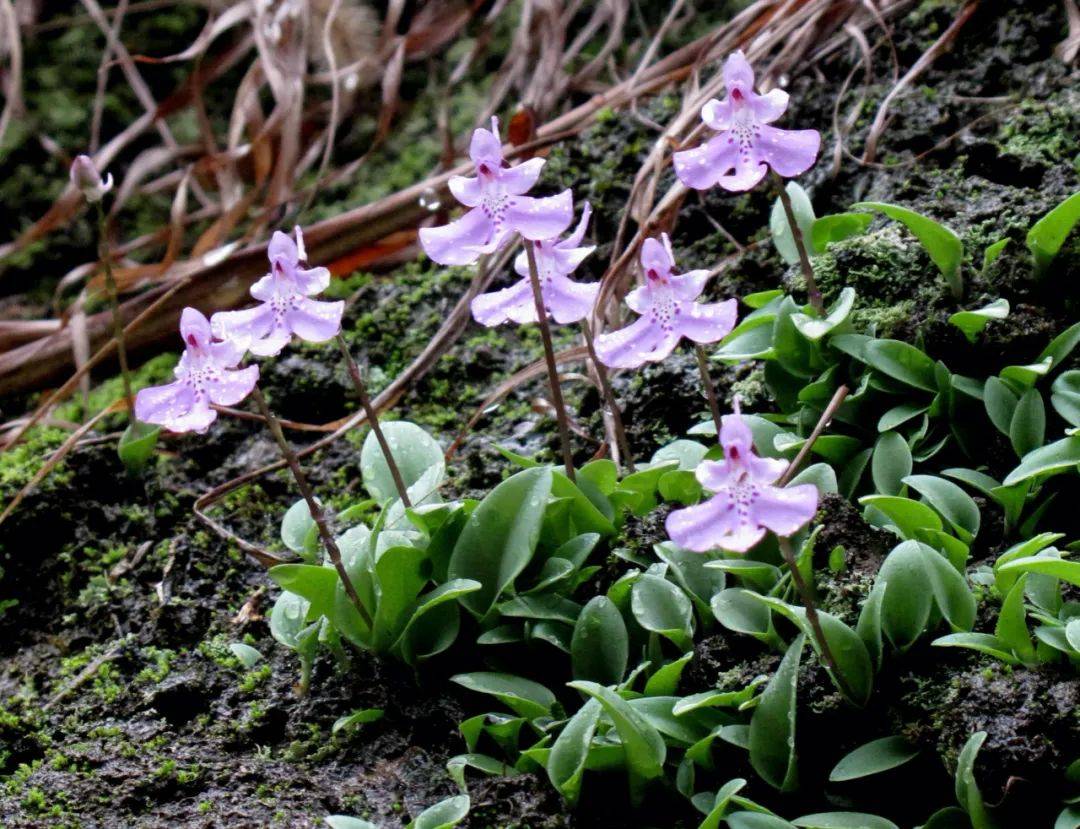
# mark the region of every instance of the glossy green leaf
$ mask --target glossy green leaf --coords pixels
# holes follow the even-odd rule
[[[885,412],[878,421],[877,428],[879,432],[884,433],[895,429],[901,425],[926,412],[930,406],[917,403],[902,403]]]
[[[669,577],[679,585],[686,592],[702,614],[708,614],[711,598],[726,586],[726,577],[724,571],[704,566],[711,560],[709,556],[682,549],[670,541],[654,545],[654,551],[659,559],[667,563]]]
[[[467,816],[470,809],[470,799],[468,795],[458,795],[446,799],[424,810],[408,825],[407,829],[449,829],[459,823]],[[392,446],[390,451],[396,455],[396,449]]]
[[[1042,446],[1045,435],[1045,409],[1042,397],[1037,389],[1029,388],[1020,397],[1012,416],[1009,431],[1010,440],[1018,456],[1022,457]]]
[[[1080,322],[1076,322],[1055,337],[1040,354],[1038,358],[1039,362],[1049,360],[1049,367],[1056,370],[1061,367],[1064,362],[1080,342]]]
[[[308,560],[314,562],[320,549],[320,541],[318,528],[312,517],[307,503],[303,498],[293,504],[286,512],[282,520],[280,532],[280,537],[287,548]]]
[[[961,632],[940,637],[934,640],[932,644],[937,647],[954,647],[970,649],[989,655],[1007,664],[1015,665],[1020,663],[1007,643],[995,635],[975,632]]]
[[[974,775],[974,767],[978,753],[987,736],[986,732],[981,731],[972,735],[961,750],[958,758],[955,782],[956,798],[971,820],[973,829],[992,829],[995,825],[991,818],[985,805]]]
[[[792,821],[793,826],[808,829],[899,829],[895,823],[884,818],[870,814],[850,812],[830,812],[803,816]]]
[[[249,669],[253,668],[256,664],[264,658],[261,652],[255,648],[245,643],[239,642],[234,642],[229,645],[229,649],[245,668]]]
[[[957,485],[943,478],[927,475],[908,475],[902,481],[921,495],[953,528],[964,542],[969,543],[978,533],[980,526],[980,512],[974,500]]]
[[[573,681],[569,686],[597,699],[614,725],[625,751],[625,759],[630,782],[631,802],[638,804],[643,796],[645,783],[661,776],[666,755],[666,745],[662,736],[643,716],[612,690],[589,681]]]
[[[483,617],[489,612],[497,599],[530,562],[535,551],[552,482],[551,468],[541,467],[522,471],[502,482],[485,497],[469,517],[456,543],[448,565],[448,577],[470,579],[480,582],[481,589],[462,598],[462,604],[476,616]]]
[[[582,609],[574,626],[571,647],[572,672],[575,679],[591,680],[602,685],[615,685],[621,681],[626,671],[629,654],[629,636],[622,616],[617,607],[605,595],[593,597]]]
[[[1024,601],[1027,579],[1027,575],[1022,575],[1004,598],[995,629],[995,635],[1003,642],[1023,661],[1033,661],[1035,657],[1035,649],[1026,622],[1026,613]]]
[[[878,202],[861,202],[853,205],[853,209],[875,210],[903,223],[917,238],[939,269],[956,297],[962,295],[962,283],[960,275],[960,269],[964,254],[962,240],[953,230],[928,217],[906,208],[896,205]]]
[[[554,694],[544,686],[532,680],[510,674],[494,672],[472,672],[451,676],[452,681],[470,690],[494,696],[521,717],[533,718],[549,715],[556,701]]]
[[[885,515],[891,525],[895,526],[905,539],[915,538],[918,529],[942,530],[943,526],[940,518],[936,512],[926,505],[908,498],[882,495],[869,495],[859,499],[859,504],[872,507]]]
[[[145,468],[153,456],[161,427],[151,424],[144,423],[133,419],[125,429],[118,443],[117,449],[120,460],[129,472],[138,472]]]
[[[801,312],[793,313],[791,317],[792,323],[802,336],[811,341],[818,341],[831,332],[841,327],[850,317],[856,298],[856,291],[852,288],[846,287],[841,290],[840,296],[828,310],[825,317],[813,316]]]
[[[912,387],[936,393],[938,389],[934,361],[922,351],[914,346],[898,340],[880,339],[867,342],[864,353],[867,363],[875,369],[892,378]]]
[[[976,613],[976,602],[964,576],[954,568],[946,558],[931,547],[923,543],[917,542],[918,550],[923,559],[936,605],[942,615],[954,630],[963,631],[970,630],[974,624]]]
[[[1072,427],[1080,427],[1080,370],[1074,369],[1063,373],[1056,378],[1052,386],[1051,403],[1056,412]]]
[[[903,765],[918,755],[919,749],[900,737],[890,736],[871,741],[848,753],[838,762],[829,775],[829,782],[843,782],[861,778],[884,772]]]
[[[334,815],[325,817],[326,824],[332,829],[380,829],[375,824],[365,820],[353,817],[341,815]]]
[[[571,805],[575,805],[579,796],[590,747],[602,709],[598,699],[590,698],[569,720],[556,739],[547,760],[546,769],[550,780],[555,787]]]
[[[982,270],[985,273],[992,264],[997,260],[1008,244],[1010,240],[1006,237],[988,246],[984,251]]]
[[[960,311],[950,316],[949,321],[963,332],[968,341],[974,343],[978,335],[986,326],[989,322],[1006,318],[1010,311],[1010,305],[1007,299],[997,299],[981,308],[968,311]]]
[[[911,473],[913,461],[910,449],[906,440],[899,432],[889,431],[879,435],[874,448],[871,465],[871,473],[875,488],[879,494],[897,496],[902,493],[904,477]]]
[[[684,651],[692,648],[692,621],[693,609],[691,601],[679,587],[661,576],[646,574],[634,584],[631,593],[631,607],[634,617],[645,630],[657,633],[670,639]]]
[[[1013,417],[1019,399],[1018,395],[998,377],[989,377],[985,382],[983,390],[983,400],[986,411],[992,423],[1002,434],[1009,436]]]
[[[692,659],[694,655],[694,651],[689,651],[681,657],[666,664],[657,669],[648,679],[645,685],[644,692],[646,696],[672,696],[676,693],[682,673],[686,666]]]
[[[1059,251],[1071,231],[1080,220],[1080,192],[1071,195],[1036,222],[1028,232],[1026,241],[1036,265],[1037,270],[1042,271],[1048,267]]]
[[[331,730],[331,734],[336,734],[342,731],[351,729],[355,726],[375,722],[383,718],[385,710],[377,708],[367,708],[354,711],[349,714],[339,718],[333,723]]]
[[[763,638],[767,637],[772,629],[770,611],[765,605],[755,599],[750,591],[739,588],[728,588],[714,595],[711,601],[712,612],[721,625],[730,630]]]
[[[879,571],[878,582],[884,585],[880,608],[881,631],[894,647],[901,652],[907,650],[920,637],[927,627],[933,605],[933,599],[917,542],[907,541],[897,546],[888,554]]]
[[[1059,473],[1077,467],[1080,463],[1080,435],[1073,435],[1034,450],[1023,457],[1019,465],[1008,474],[1003,482],[1003,486],[1010,486],[1031,479]]]
[[[751,765],[763,780],[781,791],[792,791],[797,785],[798,774],[795,746],[796,712],[796,696],[800,661],[806,638],[800,633],[789,647],[775,673],[765,689],[751,719],[749,735],[749,749]]]
[[[999,568],[1002,573],[1033,573],[1051,576],[1071,584],[1080,586],[1080,562],[1044,555],[1021,558],[1009,562]]]
[[[390,421],[379,423],[407,488],[418,481],[428,469],[434,466],[442,470],[445,464],[443,452],[438,443],[422,428],[408,421]],[[381,503],[397,497],[398,492],[385,457],[373,431],[368,433],[361,450],[360,462],[364,486],[372,497]]]
[[[811,226],[810,237],[813,249],[819,252],[824,252],[829,244],[837,242],[863,234],[874,218],[869,213],[853,213],[849,212],[824,216],[815,220]]]
[[[338,573],[332,568],[319,565],[297,564],[283,564],[271,568],[268,573],[271,579],[283,589],[303,597],[310,603],[309,616],[314,617],[319,615],[332,616],[335,589],[339,581]]]
[[[726,818],[729,829],[791,829],[793,824],[775,815],[763,812],[741,811],[732,814]]]

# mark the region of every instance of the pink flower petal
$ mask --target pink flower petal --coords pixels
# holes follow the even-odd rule
[[[270,302],[276,294],[277,280],[274,274],[270,273],[263,276],[253,284],[249,291],[252,297],[261,302]]]
[[[563,240],[556,244],[556,248],[560,250],[566,250],[577,248],[581,243],[584,238],[591,215],[592,211],[590,203],[587,200],[583,205],[581,217],[578,224],[573,232]]]
[[[733,166],[738,154],[738,147],[726,136],[722,134],[711,139],[697,148],[674,153],[673,160],[677,176],[686,186],[696,189],[703,190],[714,186],[722,175]]]
[[[480,254],[478,249],[490,242],[493,231],[493,224],[483,211],[477,208],[470,210],[457,220],[446,225],[432,228],[422,228],[419,232],[421,244],[427,254],[432,260],[445,265],[466,265],[476,261]]]
[[[513,196],[521,195],[528,192],[538,179],[545,162],[543,158],[534,158],[513,167],[499,169],[498,178],[506,193]]]
[[[764,529],[740,518],[740,514],[734,501],[726,493],[717,495],[704,503],[671,512],[664,523],[669,536],[679,546],[695,552],[704,552],[721,549],[733,552],[746,552],[765,535]]]
[[[475,164],[486,163],[494,167],[501,165],[503,157],[501,141],[499,135],[498,118],[492,117],[492,131],[481,128],[474,130],[471,141],[469,153],[471,159]]]
[[[813,518],[818,506],[819,496],[817,489],[811,483],[797,486],[784,488],[769,486],[762,487],[756,498],[751,502],[750,517],[753,522],[770,530],[780,536],[790,536]]]
[[[167,385],[145,388],[137,392],[135,402],[135,416],[139,421],[168,427],[178,419],[188,413],[194,404],[194,391],[186,382],[178,381]]]
[[[730,164],[717,166],[724,166],[724,172],[716,179],[716,183],[725,189],[734,192],[743,192],[751,189],[758,184],[767,173],[768,168],[757,156],[756,152],[747,153],[735,152]]]
[[[291,308],[285,313],[285,321],[292,332],[305,341],[317,343],[324,342],[331,339],[341,331],[341,319],[344,308],[344,301],[326,302],[303,298],[295,301]]]
[[[732,107],[729,99],[722,100],[710,99],[703,107],[701,113],[702,120],[709,127],[719,132],[727,130],[731,125],[733,117]]]
[[[210,343],[212,337],[210,325],[206,317],[193,307],[185,307],[182,312],[180,323],[180,333],[186,345],[198,348],[203,348]]]
[[[293,239],[283,232],[279,230],[274,232],[267,249],[268,257],[272,263],[276,260],[282,260],[287,263],[295,265],[299,260],[298,248]]]
[[[274,315],[270,304],[265,303],[249,308],[237,311],[215,313],[210,324],[216,337],[223,340],[240,340],[248,343],[265,338],[274,326]]]
[[[693,301],[700,296],[710,275],[710,271],[706,269],[698,269],[671,277],[670,281],[673,293],[677,299],[684,301]]]
[[[565,248],[557,247],[549,251],[556,272],[563,274],[572,273],[590,255],[595,251],[595,246]]]
[[[726,59],[723,69],[724,82],[729,92],[737,89],[743,92],[752,91],[754,83],[754,71],[741,50],[736,50]]]
[[[493,327],[511,320],[520,322],[536,320],[535,306],[531,288],[526,278],[507,288],[475,296],[470,305],[474,319],[483,326]]]
[[[710,343],[718,341],[728,334],[734,327],[737,315],[737,303],[734,298],[721,303],[709,304],[686,302],[680,303],[681,312],[676,319],[677,333],[698,343]]]
[[[285,324],[275,324],[263,338],[250,342],[248,348],[251,353],[263,357],[277,355],[292,340],[292,333]]]
[[[259,377],[259,366],[252,365],[244,369],[232,371],[224,371],[218,378],[207,381],[207,393],[211,401],[219,405],[232,406],[242,401],[253,389]]]
[[[548,308],[556,323],[565,324],[580,321],[591,311],[600,287],[600,283],[581,283],[573,281],[565,276],[560,275],[552,278],[550,282],[544,286],[543,294]]]
[[[768,126],[762,126],[760,135],[755,147],[757,155],[766,162],[781,176],[792,177],[801,174],[811,167],[816,160],[820,147],[820,134],[815,130],[785,130]]]
[[[643,243],[640,256],[641,267],[646,271],[653,270],[660,276],[666,276],[674,266],[674,262],[667,247],[658,239],[649,236]]]
[[[677,343],[678,337],[671,331],[666,331],[653,323],[649,317],[643,316],[633,323],[617,331],[604,334],[597,338],[596,343],[597,356],[606,366],[629,368],[639,367],[646,362],[662,360],[669,355]]]
[[[324,267],[316,267],[308,269],[298,268],[294,271],[293,277],[297,290],[302,294],[310,297],[319,294],[329,286],[331,279],[331,275],[328,269]]]
[[[540,198],[517,196],[512,198],[506,212],[505,224],[529,240],[544,240],[558,236],[568,227],[573,218],[572,192],[568,189],[555,196]]]
[[[453,196],[461,203],[468,207],[476,207],[480,201],[482,189],[478,178],[471,178],[460,176],[452,176],[448,182],[448,186]]]
[[[626,305],[633,311],[639,314],[643,314],[647,313],[651,304],[650,295],[647,286],[639,286],[630,291],[625,298]]]
[[[789,101],[788,93],[779,89],[774,89],[764,95],[752,94],[748,95],[749,105],[758,124],[769,124],[775,121],[786,111]]]
[[[243,357],[246,351],[246,342],[236,339],[225,339],[219,342],[212,343],[209,348],[212,361],[218,365],[229,368],[236,366]],[[211,323],[213,328],[213,317]]]

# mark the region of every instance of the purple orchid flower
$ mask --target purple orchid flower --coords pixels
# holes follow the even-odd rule
[[[600,283],[580,283],[568,278],[585,258],[595,250],[595,246],[581,246],[591,214],[591,206],[586,202],[578,225],[571,235],[561,240],[557,237],[533,243],[542,296],[549,316],[560,324],[576,322],[582,319],[591,311],[600,287]],[[530,278],[527,254],[523,251],[515,258],[514,269],[523,278],[510,287],[474,297],[471,304],[473,316],[480,324],[491,327],[510,321],[521,324],[538,322]]]
[[[702,109],[702,121],[719,134],[697,148],[674,153],[674,166],[679,179],[689,187],[702,190],[717,184],[730,191],[750,190],[763,178],[769,166],[782,177],[793,177],[809,169],[817,159],[821,138],[817,130],[784,130],[768,125],[779,118],[788,106],[789,94],[777,88],[762,96],[754,92],[754,72],[741,50],[727,57],[722,73],[728,94],[726,100],[711,99]]]
[[[530,240],[553,239],[568,227],[573,217],[572,195],[569,189],[553,197],[536,198],[523,195],[536,183],[545,160],[534,158],[512,167],[504,163],[497,118],[493,117],[491,131],[479,127],[473,132],[469,153],[478,173],[475,179],[456,175],[448,181],[449,189],[458,201],[471,209],[455,221],[443,226],[420,229],[421,246],[432,260],[445,265],[466,265],[475,262],[482,254],[494,252],[515,232]]]
[[[242,340],[250,351],[259,356],[275,356],[288,344],[294,334],[304,341],[319,343],[332,339],[340,330],[344,301],[327,302],[310,299],[329,287],[330,273],[326,267],[305,268],[306,253],[301,228],[295,227],[296,242],[280,230],[275,232],[268,246],[271,271],[252,286],[249,293],[262,304],[238,311],[216,313],[212,319],[213,332],[219,339]]]
[[[685,549],[700,552],[720,549],[731,552],[746,552],[770,530],[780,536],[789,536],[809,522],[817,511],[819,495],[815,485],[807,484],[790,487],[773,486],[788,467],[788,461],[760,457],[755,455],[751,430],[743,419],[736,398],[734,415],[723,416],[720,439],[725,454],[722,462],[702,461],[696,469],[697,480],[716,495],[704,503],[672,512],[667,518],[666,528],[671,540]]]
[[[188,307],[181,313],[180,330],[186,348],[174,372],[177,381],[171,384],[143,389],[136,394],[135,414],[138,421],[160,425],[174,432],[205,432],[218,415],[210,404],[230,406],[240,403],[252,390],[260,375],[257,365],[235,370],[245,351],[243,344],[230,340],[213,342],[210,322],[196,309]]]
[[[81,154],[74,159],[70,169],[70,180],[73,186],[78,189],[89,203],[95,203],[101,200],[113,187],[113,178],[111,174],[103,177],[100,173],[93,160],[87,155]]]
[[[710,343],[720,340],[732,330],[736,321],[737,303],[733,298],[721,303],[709,304],[695,302],[702,292],[709,275],[708,270],[695,270],[679,275],[673,272],[675,265],[669,237],[662,233],[662,243],[654,238],[647,238],[642,246],[641,262],[646,278],[645,284],[631,291],[626,298],[626,304],[641,317],[625,328],[601,335],[596,342],[596,351],[601,362],[610,367],[634,368],[650,361],[660,361],[667,357],[683,336],[697,343]]]

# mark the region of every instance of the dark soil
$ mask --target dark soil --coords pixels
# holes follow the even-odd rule
[[[355,814],[395,828],[456,789],[445,771],[446,759],[465,750],[456,726],[486,707],[446,677],[484,665],[466,629],[454,650],[415,675],[400,666],[354,652],[348,671],[320,658],[307,696],[297,696],[297,661],[270,637],[265,618],[276,591],[263,569],[194,519],[190,504],[206,489],[276,458],[272,441],[250,422],[221,420],[207,435],[163,441],[163,458],[142,477],[127,475],[109,443],[79,449],[0,530],[0,824],[9,827],[316,827],[327,814]],[[822,128],[826,158],[804,179],[819,215],[841,211],[859,199],[899,202],[946,221],[963,236],[970,254],[966,308],[1003,295],[1015,310],[971,346],[946,320],[955,307],[923,250],[894,226],[878,222],[868,236],[838,245],[820,260],[826,295],[852,284],[860,294],[859,318],[896,337],[920,342],[954,371],[979,376],[1002,364],[1028,362],[1077,315],[1080,244],[1075,235],[1044,282],[1033,281],[1022,238],[1029,224],[1076,189],[1080,141],[1080,88],[1050,52],[1067,34],[1061,3],[985,2],[949,51],[898,101],[881,145],[882,168],[846,161],[830,176],[833,98],[856,58],[849,52],[793,80],[790,122]],[[1063,769],[1080,754],[1080,682],[1065,669],[1015,670],[926,647],[886,667],[872,707],[857,714],[842,706],[819,665],[806,653],[800,692],[800,744],[821,750],[805,791],[787,804],[757,782],[748,793],[778,808],[862,808],[913,825],[952,801],[950,776],[959,747],[977,729],[989,732],[976,772],[988,800],[1020,805],[1011,826],[1048,826],[1059,808]],[[338,288],[354,298],[346,318],[349,337],[381,387],[415,357],[467,285],[468,274],[424,263],[378,277],[359,273]],[[492,779],[470,776],[470,827],[600,827],[695,826],[699,820],[681,797],[657,791],[640,812],[627,811],[623,778],[595,775],[575,816],[541,774]],[[448,442],[497,381],[540,357],[536,331],[472,329],[405,398],[395,415],[416,420]],[[553,153],[543,182],[571,187],[594,204],[596,237],[612,239],[632,176],[655,136],[641,121],[619,112]],[[687,351],[645,371],[615,376],[635,454],[642,459],[707,416],[693,357]],[[555,459],[555,431],[535,401],[547,392],[539,379],[517,390],[469,436],[451,466],[453,494],[476,497],[499,480],[509,467],[493,445]],[[825,607],[852,622],[892,541],[842,499],[828,498],[820,514],[818,585]],[[325,423],[354,409],[334,350],[304,347],[262,364],[269,395],[283,416]],[[765,239],[771,195],[763,189],[743,197],[716,193],[688,201],[672,240],[686,268],[708,266],[734,249],[709,216],[743,243]],[[681,689],[736,688],[775,669],[779,658],[752,640],[715,629],[700,636]],[[279,517],[297,495],[287,478],[273,474],[226,497],[214,514],[243,538],[276,549]],[[892,733],[905,734],[925,749],[920,759],[882,782],[823,788],[830,764],[857,744]],[[319,494],[335,507],[359,500],[359,435],[351,435],[307,463]],[[766,243],[751,249],[709,289],[717,296],[768,289],[797,278]],[[925,2],[897,20],[893,35],[901,66],[909,67],[952,19],[952,4]],[[6,503],[59,439],[43,432],[29,453],[0,457],[0,494]],[[759,372],[745,366],[713,373],[726,400],[737,390],[750,408],[770,406]],[[874,110],[889,88],[888,49],[879,49],[866,108],[847,144],[859,155]],[[663,535],[661,513],[628,527],[622,542],[645,554]],[[601,434],[596,396],[569,385],[569,402],[590,434]],[[753,777],[743,752],[719,746],[720,775]],[[378,721],[333,734],[335,720],[366,707],[386,712]],[[1008,447],[987,431],[984,450],[992,472],[1007,471]],[[1062,497],[1046,525],[1075,531],[1074,503]],[[662,94],[647,105],[648,116],[663,123],[679,105],[675,94]],[[1006,236],[1011,244],[985,275],[978,273],[983,247]],[[984,558],[1003,544],[989,513],[975,558]],[[237,641],[256,647],[265,658],[247,670],[227,647]],[[603,244],[580,275],[598,277],[611,250]],[[593,590],[602,591],[624,565],[612,555]],[[834,573],[824,559],[837,546],[845,564]],[[937,149],[933,148],[988,112],[994,114]],[[576,439],[579,461],[598,446]]]

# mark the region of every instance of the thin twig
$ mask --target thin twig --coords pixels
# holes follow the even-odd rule
[[[837,410],[842,404],[849,392],[849,388],[845,385],[841,385],[836,391],[807,439],[792,462],[778,480],[776,485],[782,487],[787,485],[797,472],[810,453],[814,444],[831,421]]]
[[[547,313],[540,285],[534,249],[532,240],[522,239],[526,253],[535,308],[545,355],[552,399],[560,434],[562,456],[567,477],[572,481],[576,481],[576,477],[570,445],[569,434],[564,401],[558,376]]]
[[[346,363],[357,396],[386,461],[400,499],[404,507],[411,508],[412,504],[408,495],[407,488],[387,440],[382,430],[358,366],[353,358],[343,335],[339,332],[336,339]]]
[[[773,177],[778,186],[779,195],[793,239],[797,249],[810,303],[815,310],[820,314],[824,312],[824,307],[822,297],[816,282],[803,235],[795,216],[792,204],[783,179],[774,170]]]
[[[718,401],[713,383],[709,374],[707,357],[703,348],[700,344],[695,344],[694,348],[702,381],[709,404],[715,427],[718,441],[721,433],[722,419]]]
[[[591,327],[586,316],[581,322],[589,357],[596,375],[604,400],[605,413],[610,417],[615,439],[616,447],[630,473],[634,473],[636,470],[626,434],[620,409],[609,381],[605,367],[596,355]]]
[[[360,598],[344,565],[340,550],[326,520],[325,513],[321,505],[316,499],[295,453],[283,434],[280,424],[269,408],[260,388],[256,385],[253,390],[252,394],[286,462],[316,524],[326,550],[341,580],[348,597],[369,630],[375,630],[372,617]]]

